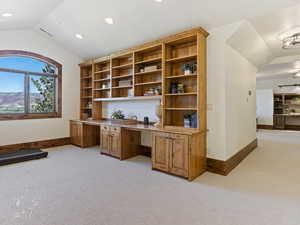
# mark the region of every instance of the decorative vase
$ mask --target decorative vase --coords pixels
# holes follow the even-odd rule
[[[159,118],[157,123],[154,124],[154,126],[158,128],[162,127],[161,121],[162,115],[162,108],[163,108],[161,104],[161,103],[157,105],[156,108],[156,116]]]

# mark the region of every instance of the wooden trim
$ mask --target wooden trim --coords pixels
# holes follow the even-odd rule
[[[55,147],[59,146],[68,145],[70,144],[70,138],[68,137],[64,137],[66,138],[60,138],[47,140],[43,140],[32,142],[16,144],[1,146],[0,147],[0,152],[6,152],[11,151],[24,149],[31,148],[37,148],[41,149]]]
[[[50,58],[32,52],[17,50],[0,50],[0,57],[11,56],[20,56],[34,58],[41,61],[51,64],[57,68],[57,73],[52,76],[57,78],[56,101],[56,112],[52,113],[33,113],[23,114],[25,113],[19,114],[6,114],[0,115],[0,120],[14,120],[35,119],[61,118],[62,116],[62,65],[56,61]],[[32,74],[38,74],[34,72],[26,71]],[[49,76],[49,73],[44,75]],[[41,73],[38,75],[42,75],[42,73]]]
[[[226,161],[219,160],[208,158],[207,161],[207,169],[210,173],[211,172],[226,176],[236,167],[255,149],[257,148],[258,144],[258,142],[256,138],[255,140],[248,145]]]
[[[259,125],[258,123],[257,128],[258,129],[262,129],[269,130],[273,130],[274,129],[272,125]]]

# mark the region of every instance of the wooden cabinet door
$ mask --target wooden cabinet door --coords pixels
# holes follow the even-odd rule
[[[189,159],[188,161],[189,149],[189,140],[188,136],[184,135],[177,135],[173,134],[175,135],[171,135],[172,140],[170,150],[170,152],[169,171],[173,174],[186,177],[188,176],[188,165]]]
[[[111,139],[110,154],[113,156],[120,158],[121,154],[121,134],[119,132],[115,132],[111,131],[110,135]]]
[[[106,154],[110,154],[110,131],[108,130],[101,129],[101,133],[100,144],[101,152]]]
[[[169,171],[169,153],[170,139],[169,134],[163,133],[153,133],[152,140],[152,164],[153,168],[161,170],[167,172]]]
[[[83,139],[82,135],[83,135],[82,131],[82,127],[83,127],[82,123],[78,122],[71,121],[70,124],[70,130],[71,144],[77,145],[82,147],[82,139]]]

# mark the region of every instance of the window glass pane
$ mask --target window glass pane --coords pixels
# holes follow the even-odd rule
[[[52,77],[31,75],[30,78],[30,112],[35,113],[44,113],[55,112],[55,81],[56,79]]]
[[[33,58],[25,57],[14,56],[11,56],[7,57],[0,57],[0,68],[3,68],[12,69],[25,71],[45,73],[56,73],[56,69],[55,67],[44,62]]]
[[[22,74],[3,72],[0,71],[0,114],[19,113],[24,113],[24,75]]]

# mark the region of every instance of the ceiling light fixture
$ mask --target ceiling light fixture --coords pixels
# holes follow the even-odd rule
[[[115,23],[114,22],[112,18],[108,17],[109,18],[105,18],[105,21],[106,23],[111,25]]]
[[[1,16],[4,17],[10,17],[14,15],[11,13],[5,12],[7,13],[2,13]]]
[[[154,0],[157,2],[162,2],[164,0]]]
[[[298,71],[294,76],[294,78],[300,78],[300,71]]]
[[[79,34],[74,35],[77,37],[75,38],[82,39],[83,39],[83,35]]]
[[[300,48],[300,33],[296,33],[291,36],[287,37],[282,41],[283,43],[282,47],[284,48],[282,49],[289,49],[296,48]]]

